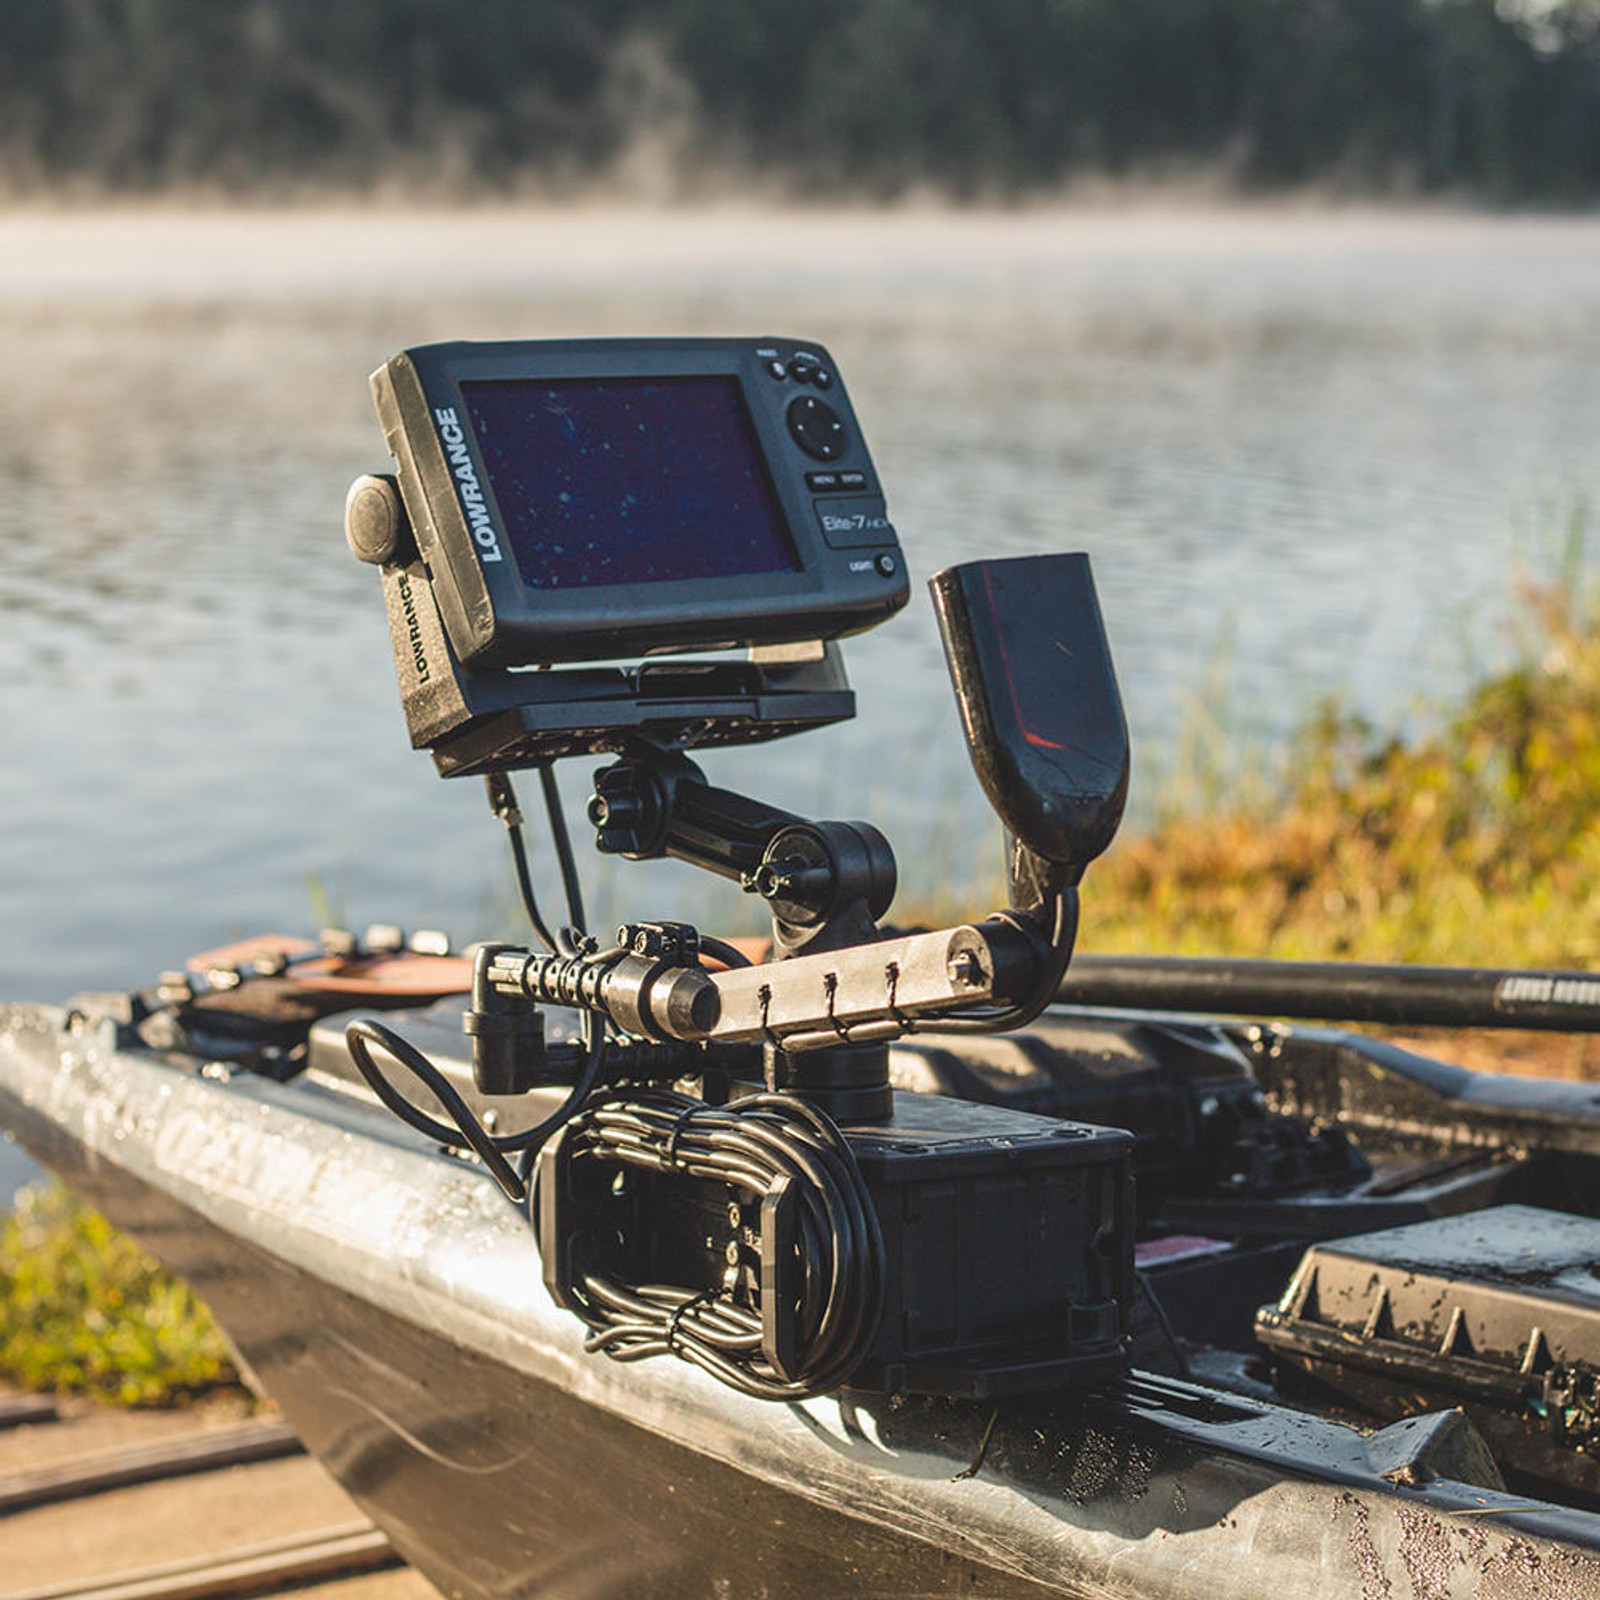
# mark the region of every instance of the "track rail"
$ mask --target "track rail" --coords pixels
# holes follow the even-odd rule
[[[366,1522],[311,1531],[214,1554],[158,1564],[64,1584],[0,1594],[0,1600],[215,1600],[357,1575],[402,1565],[400,1557],[384,1534]]]
[[[60,1463],[0,1475],[0,1516],[129,1486],[300,1454],[304,1451],[294,1432],[283,1423],[267,1422],[211,1431],[151,1445],[105,1451]]]
[[[59,1419],[59,1411],[55,1401],[47,1396],[19,1395],[0,1398],[0,1430],[21,1426],[55,1421]]]

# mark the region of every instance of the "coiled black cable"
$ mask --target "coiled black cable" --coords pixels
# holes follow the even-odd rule
[[[555,777],[553,765],[547,764],[539,768],[539,778],[568,912],[568,926],[580,936],[586,930],[586,921],[579,878],[568,828]]]
[[[799,1400],[837,1388],[860,1363],[876,1338],[884,1300],[884,1249],[876,1214],[855,1158],[839,1129],[815,1108],[784,1094],[758,1095],[718,1108],[667,1090],[630,1090],[586,1105],[567,1135],[571,1158],[708,1180],[761,1197],[785,1183],[798,1198],[799,1292],[796,1305],[769,1308],[777,1315],[796,1318],[792,1370],[779,1371],[763,1352],[762,1313],[725,1288],[708,1291],[669,1285],[621,1283],[596,1266],[578,1276],[581,1315],[592,1331],[584,1347],[627,1362],[673,1352],[745,1394],[766,1399]]]
[[[729,942],[700,932],[699,937],[699,946],[700,952],[722,962],[728,969],[747,968],[754,964],[749,957]]]
[[[523,818],[510,776],[503,771],[487,774],[485,781],[490,807],[506,828],[512,852],[516,880],[523,908],[536,937],[553,953],[561,948],[541,912],[534,889],[523,830]]]

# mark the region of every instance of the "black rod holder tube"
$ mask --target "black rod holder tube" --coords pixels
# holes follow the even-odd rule
[[[1075,957],[1057,995],[1060,1002],[1089,1007],[1238,1016],[1261,1016],[1416,1027],[1519,1029],[1580,1034],[1600,1033],[1600,974],[1554,970],[1491,969],[1213,958],[1082,955]]]

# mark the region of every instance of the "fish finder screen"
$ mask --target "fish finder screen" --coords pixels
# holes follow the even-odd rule
[[[460,389],[509,542],[525,582],[542,590],[748,575],[798,567],[737,379],[717,376],[653,379],[552,380],[530,379],[464,382]]]

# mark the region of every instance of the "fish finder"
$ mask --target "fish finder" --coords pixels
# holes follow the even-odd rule
[[[619,748],[631,733],[686,744],[749,742],[840,719],[854,710],[833,640],[871,627],[904,606],[909,590],[902,555],[864,439],[833,361],[820,345],[789,339],[656,339],[449,343],[416,347],[391,358],[372,377],[373,394],[397,474],[357,480],[346,506],[346,535],[356,555],[383,567],[401,687],[415,745],[430,748],[447,775],[540,764],[559,755]],[[749,650],[746,662],[662,662],[655,657]],[[644,665],[536,675],[517,670],[620,660]]]

